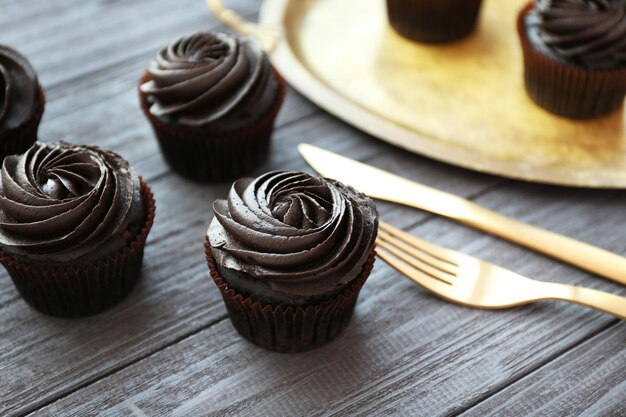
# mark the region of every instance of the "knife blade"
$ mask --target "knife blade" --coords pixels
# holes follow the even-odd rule
[[[302,143],[297,146],[300,153],[308,164],[321,175],[350,185],[372,198],[388,201],[413,207],[443,216],[486,232],[604,277],[626,285],[626,258],[601,248],[534,226],[521,222],[482,207],[477,204],[458,196],[424,185],[309,144]]]

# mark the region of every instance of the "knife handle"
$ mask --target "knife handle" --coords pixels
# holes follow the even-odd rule
[[[518,244],[529,248],[596,274],[626,285],[626,258],[606,250],[544,229],[520,222],[477,205],[464,199],[466,209],[458,216],[451,216],[456,220]]]
[[[544,254],[617,282],[626,285],[626,258],[598,247],[521,222],[487,209],[461,197],[414,182],[385,172],[385,177],[379,190],[374,190],[371,196],[432,212],[447,217]]]

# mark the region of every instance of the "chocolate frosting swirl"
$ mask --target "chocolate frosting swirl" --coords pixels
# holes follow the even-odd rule
[[[117,154],[90,146],[78,146],[63,142],[48,144],[37,142],[22,155],[9,156],[5,158],[0,175],[2,189],[0,191],[0,243],[6,252],[45,262],[66,262],[79,259],[101,258],[125,244],[129,238],[126,234],[129,224],[144,216],[139,191],[138,179],[129,168],[128,163]]]
[[[140,89],[152,102],[149,112],[158,117],[171,117],[180,123],[192,126],[198,126],[225,120],[235,124],[243,124],[257,114],[265,114],[274,102],[278,92],[278,85],[266,55],[252,39],[235,37],[222,33],[198,33],[191,36],[182,38],[160,51],[147,69],[151,80],[141,85]]]
[[[323,294],[338,289],[358,276],[373,246],[377,231],[378,216],[373,200],[338,182],[312,177],[304,172],[269,172],[255,179],[249,178],[240,179],[234,183],[226,200],[217,200],[213,206],[215,215],[208,232],[209,241],[218,265],[247,274],[255,279],[267,281],[273,291],[286,294],[307,296]]]
[[[626,66],[626,1],[622,0],[538,0],[535,9],[531,12],[527,21],[531,28],[536,27],[538,41],[542,43],[557,56],[568,62],[591,69],[611,69]]]
[[[17,128],[28,120],[31,115],[35,112],[37,104],[37,97],[39,85],[35,71],[26,58],[13,49],[4,45],[0,45],[0,131]]]

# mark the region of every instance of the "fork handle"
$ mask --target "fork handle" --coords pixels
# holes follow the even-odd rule
[[[588,288],[570,285],[555,283],[544,283],[549,294],[546,299],[557,300],[571,302],[581,305],[613,315],[623,320],[626,320],[626,298],[606,292]]]

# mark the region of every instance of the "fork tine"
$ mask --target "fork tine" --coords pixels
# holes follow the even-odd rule
[[[403,275],[419,285],[436,294],[448,299],[450,299],[449,295],[453,287],[452,286],[421,272],[386,250],[385,246],[377,248],[377,255],[387,263]]]
[[[437,246],[401,230],[385,222],[379,221],[379,228],[393,236],[406,242],[422,251],[443,262],[453,265],[459,265],[451,257],[448,251],[441,247]]]
[[[428,257],[427,260],[417,255],[413,255],[432,265],[439,269],[454,275],[457,275],[457,271],[458,263],[451,256],[448,250],[437,246],[416,237],[384,222],[380,221],[379,224],[379,230],[381,230],[418,250]]]
[[[423,270],[427,273],[436,277],[436,278],[446,280],[454,278],[458,275],[457,267],[442,261],[425,252],[406,243],[401,240],[390,235],[386,232],[382,230],[379,230],[378,239],[390,244],[406,253],[412,257],[413,261],[404,260],[410,263],[415,267]]]
[[[386,235],[384,232],[378,235],[377,244],[396,257],[400,259],[407,264],[408,264],[423,274],[433,279],[436,279],[450,285],[453,285],[453,276],[436,269],[420,260],[412,256],[412,254],[407,252],[402,248],[395,245],[397,243],[403,244],[395,239],[395,242],[387,240],[384,236]]]

